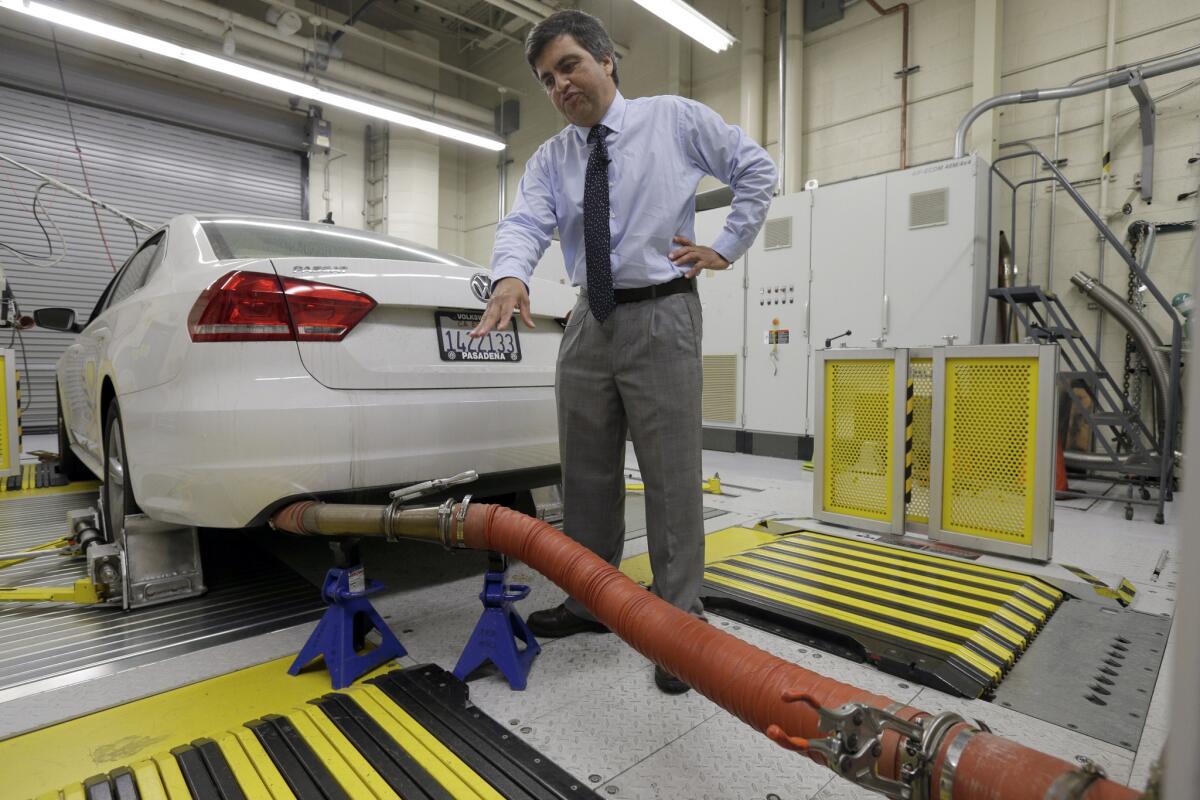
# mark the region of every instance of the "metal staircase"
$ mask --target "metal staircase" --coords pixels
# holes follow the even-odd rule
[[[1003,302],[1029,338],[1040,344],[1057,343],[1063,368],[1058,375],[1058,384],[1082,418],[1094,433],[1099,457],[1087,465],[1090,470],[1156,479],[1160,472],[1160,443],[1110,373],[1103,365],[1098,354],[1080,330],[1056,294],[1044,291],[1037,286],[990,289],[989,296]],[[1080,383],[1091,403],[1074,391]],[[1127,506],[1127,516],[1132,516],[1132,506]]]
[[[1130,484],[1124,513],[1131,520],[1135,503],[1156,506],[1155,523],[1164,523],[1164,506],[1172,497],[1178,430],[1182,351],[1182,325],[1177,313],[1132,254],[1049,158],[1035,148],[995,159],[989,171],[987,252],[992,253],[992,221],[995,200],[994,179],[998,179],[1012,191],[1010,230],[1016,231],[1017,192],[1026,186],[1035,191],[1039,183],[1050,182],[1061,188],[1097,229],[1102,239],[1113,249],[1167,317],[1171,326],[1169,361],[1169,386],[1162,399],[1163,419],[1151,430],[1138,409],[1104,366],[1098,354],[1055,294],[1033,285],[990,289],[987,298],[1003,305],[1020,324],[1024,336],[1040,343],[1057,343],[1063,368],[1057,378],[1073,405],[1093,431],[1095,453],[1072,453],[1066,460],[1092,473],[1106,474],[1106,479]],[[998,170],[1001,163],[1020,158],[1031,158],[1045,173],[1015,183]],[[1070,496],[1116,499],[1110,495],[1085,492],[1065,492]],[[987,313],[983,315],[980,341],[987,341]],[[1141,497],[1133,497],[1137,487]]]

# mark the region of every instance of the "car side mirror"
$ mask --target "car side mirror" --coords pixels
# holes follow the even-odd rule
[[[83,329],[77,324],[75,311],[71,308],[54,307],[34,310],[34,321],[39,327],[63,332],[76,333]]]

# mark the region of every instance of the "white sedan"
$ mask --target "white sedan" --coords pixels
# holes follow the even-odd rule
[[[271,219],[181,215],[157,230],[119,270],[82,326],[69,309],[41,309],[35,316],[42,327],[79,332],[57,365],[60,441],[65,467],[75,473],[90,471],[100,478],[109,536],[139,509],[154,520],[204,527],[239,528],[261,524],[274,510],[296,499],[394,487],[474,469],[481,475],[476,494],[513,492],[558,482],[559,459],[554,398],[555,361],[564,318],[574,301],[572,289],[537,279],[532,288],[536,330],[516,326],[475,341],[466,336],[483,310],[490,275],[472,262],[393,238],[327,225]]]

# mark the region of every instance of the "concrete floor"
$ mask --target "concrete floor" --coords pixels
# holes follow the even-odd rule
[[[651,664],[613,635],[584,635],[544,643],[525,692],[512,692],[498,675],[471,682],[472,699],[483,709],[603,795],[615,798],[773,798],[784,800],[877,797],[772,744],[697,693],[670,698],[655,690]],[[713,623],[759,647],[811,669],[932,712],[954,710],[971,719],[982,719],[996,732],[1068,760],[1088,757],[1104,767],[1111,778],[1141,788],[1165,740],[1174,647],[1171,641],[1136,753],[983,701],[962,700],[713,615]],[[410,653],[404,664],[435,662],[452,669],[479,615],[478,594],[485,562],[479,553],[445,553],[416,543],[390,545],[372,542],[363,547],[368,572],[390,588],[374,600]],[[1054,562],[1079,565],[1105,580],[1127,577],[1139,588],[1133,608],[1149,613],[1173,614],[1177,571],[1178,529],[1171,516],[1180,504],[1168,504],[1168,525],[1154,525],[1143,506],[1133,522],[1125,522],[1120,502],[1062,503],[1056,509]],[[312,628],[303,625],[122,672],[105,680],[38,694],[0,705],[0,738],[296,652]],[[703,474],[719,473],[732,496],[706,496],[706,505],[727,513],[706,520],[707,532],[764,518],[805,519],[811,512],[812,477],[799,462],[706,451]],[[323,543],[264,534],[264,543],[308,578],[318,583],[330,561]],[[512,568],[511,581],[534,587],[520,608],[524,614],[560,602],[562,592],[522,564]],[[1058,568],[984,557],[981,562],[1048,574]],[[646,551],[645,537],[632,530],[626,556]],[[1151,574],[1163,549],[1172,554],[1157,580]],[[627,466],[635,475],[637,466],[631,452]],[[26,441],[26,450],[38,449],[38,442]]]

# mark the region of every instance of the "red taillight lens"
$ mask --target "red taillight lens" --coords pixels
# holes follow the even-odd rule
[[[376,301],[362,292],[294,278],[283,278],[282,280],[292,323],[299,341],[341,341],[376,305]]]
[[[377,303],[367,295],[358,291],[307,281],[254,272],[233,271],[218,279],[200,295],[189,314],[188,329],[193,342],[206,342],[296,340],[303,341],[340,341]]]

